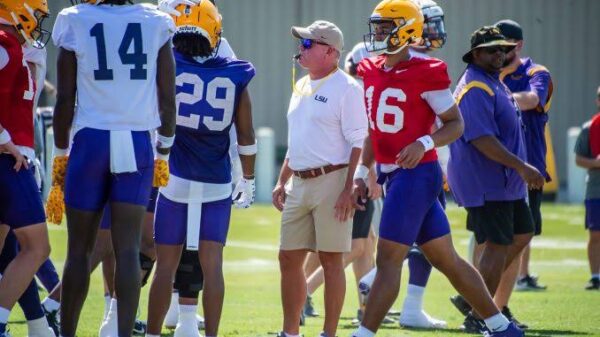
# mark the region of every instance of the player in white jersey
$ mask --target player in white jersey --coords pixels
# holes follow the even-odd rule
[[[63,278],[64,284],[61,305],[61,337],[75,337],[80,312],[88,290],[90,277],[90,254],[93,248],[104,206],[109,202],[111,207],[111,234],[116,261],[115,278],[115,294],[119,298],[118,317],[118,333],[120,337],[131,336],[140,293],[140,275],[131,271],[140,269],[139,254],[141,224],[149,198],[154,175],[155,184],[162,185],[168,180],[167,156],[174,140],[175,118],[175,69],[171,43],[174,26],[172,19],[152,6],[143,4],[131,5],[125,0],[92,0],[63,10],[57,17],[53,34],[54,43],[59,47],[58,65],[57,100],[54,117],[55,141],[55,154],[53,174],[53,193],[49,199],[51,203],[57,202],[63,185],[69,236],[67,257]],[[156,166],[149,132],[158,128]],[[49,207],[49,215],[59,221],[56,209]],[[73,131],[72,147],[67,161],[71,127]]]

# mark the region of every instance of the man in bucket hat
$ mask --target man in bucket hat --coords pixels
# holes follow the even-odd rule
[[[483,250],[480,259],[474,262],[480,272],[490,293],[494,295],[504,270],[531,240],[534,230],[533,218],[526,202],[527,188],[542,188],[545,179],[537,169],[526,162],[523,127],[521,113],[510,92],[498,77],[505,63],[506,55],[517,45],[506,40],[497,27],[483,27],[472,33],[471,48],[462,58],[468,65],[458,83],[454,96],[459,106],[465,125],[464,135],[450,146],[450,159],[448,167],[448,180],[456,202],[467,209],[467,228],[473,231],[477,242]],[[470,313],[465,320],[465,329],[472,331],[481,330],[482,322]]]

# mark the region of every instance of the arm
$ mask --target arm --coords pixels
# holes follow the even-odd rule
[[[405,147],[397,156],[396,164],[403,168],[410,169],[417,166],[426,152],[436,147],[447,145],[457,139],[463,134],[464,128],[464,123],[457,105],[453,104],[448,110],[438,115],[443,124],[433,134],[423,136],[413,143]]]
[[[286,196],[285,191],[285,185],[292,176],[293,172],[288,165],[290,159],[286,158],[283,163],[280,172],[278,180],[274,189],[272,193],[272,202],[275,207],[280,211],[282,211],[284,206]]]
[[[597,159],[590,158],[577,154],[576,155],[576,165],[583,168],[588,169],[600,169],[600,158],[595,158]]]
[[[158,70],[156,80],[157,86],[159,115],[161,120],[161,125],[158,129],[158,135],[167,138],[174,137],[176,124],[175,80],[175,63],[170,41],[160,48],[157,63]],[[157,143],[157,151],[159,154],[166,155],[170,152],[170,144],[161,144],[169,146],[161,146],[160,142]]]
[[[77,71],[77,60],[74,52],[60,48],[57,62],[57,97],[54,112],[53,119],[54,137],[56,149],[65,151],[69,148],[70,131],[72,124],[74,114],[77,85],[76,81]]]
[[[485,136],[472,140],[471,144],[476,147],[478,151],[485,155],[489,159],[497,162],[505,166],[516,170],[526,183],[533,188],[541,188],[545,182],[544,178],[537,169],[523,161],[519,158],[510,152],[500,143],[496,137],[490,136]]]
[[[252,119],[252,108],[250,96],[247,88],[241,93],[240,100],[236,113],[236,118],[235,122],[237,135],[238,146],[251,146],[256,144],[256,142]],[[240,152],[239,157],[242,165],[243,177],[246,179],[254,179],[255,162],[256,154],[245,155]]]
[[[519,92],[511,94],[517,102],[521,110],[526,111],[532,110],[536,108],[540,102],[540,100],[536,92],[532,91],[527,91],[525,92]]]

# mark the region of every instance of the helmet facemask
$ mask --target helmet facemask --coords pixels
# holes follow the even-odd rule
[[[399,33],[402,28],[410,25],[413,23],[414,19],[407,21],[403,18],[391,18],[371,17],[369,20],[369,34],[364,36],[364,40],[365,46],[368,51],[377,55],[388,54],[396,54],[400,52],[412,42],[412,38],[405,39],[404,41],[400,38]],[[383,40],[380,38],[386,36]]]

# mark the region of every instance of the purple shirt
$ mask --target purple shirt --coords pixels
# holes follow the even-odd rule
[[[526,185],[516,171],[488,158],[471,144],[471,141],[484,136],[494,136],[509,151],[525,161],[526,153],[523,138],[523,125],[519,110],[509,90],[499,79],[498,74],[488,74],[482,69],[474,65],[469,65],[460,80],[454,93],[464,121],[465,127],[464,134],[456,141],[450,145],[450,159],[448,165],[448,181],[455,200],[460,206],[469,207],[475,207],[482,206],[485,201],[509,201],[522,199],[527,196]]]
[[[546,157],[547,147],[545,139],[545,127],[548,120],[548,111],[550,107],[551,96],[553,91],[552,82],[549,71],[543,66],[536,64],[529,58],[521,59],[521,64],[514,72],[506,74],[502,73],[501,78],[508,88],[514,93],[518,92],[531,91],[536,93],[540,100],[538,105],[535,109],[524,111],[522,116],[525,127],[525,142],[528,162],[539,170],[545,177],[547,181],[550,181],[550,177],[547,171],[546,162]]]

